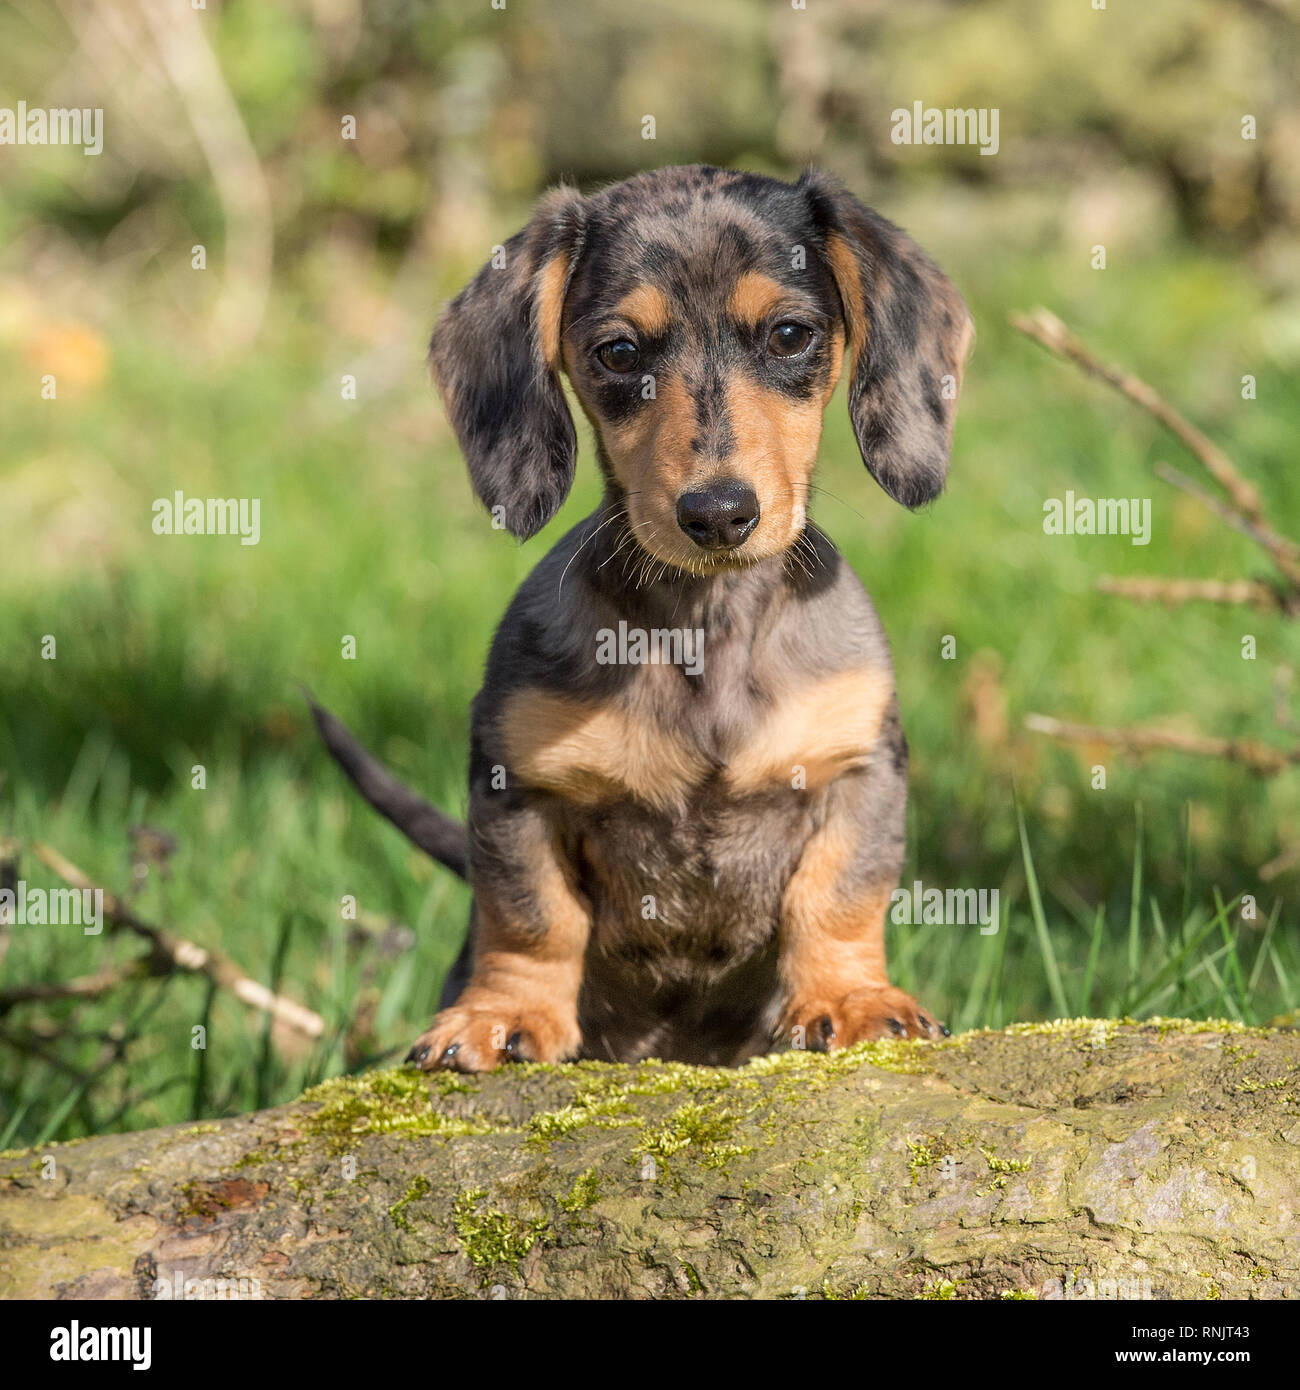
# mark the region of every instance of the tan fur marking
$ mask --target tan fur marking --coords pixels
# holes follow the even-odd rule
[[[614,313],[627,319],[642,332],[650,336],[657,336],[665,331],[671,320],[671,307],[667,296],[657,287],[648,283],[639,285],[624,296],[615,307]]]
[[[823,399],[823,404],[828,403],[841,376],[845,341],[844,331],[838,327],[833,330],[831,342],[832,361],[831,370],[828,386]]]
[[[560,332],[565,288],[568,274],[569,259],[567,254],[556,254],[544,265],[539,273],[536,306],[536,328],[543,355],[548,365],[554,368],[558,366],[561,356],[561,337]]]
[[[824,400],[797,401],[763,388],[740,373],[727,386],[728,415],[736,444],[733,469],[756,489],[762,516],[760,527],[771,551],[792,543],[806,520],[802,512],[821,437]]]
[[[791,787],[797,766],[803,768],[808,789],[824,786],[845,770],[863,764],[874,747],[894,689],[891,673],[884,667],[839,672],[810,687],[792,691],[775,705],[755,730],[739,754],[730,759],[724,778],[737,794],[752,793],[776,782]]]
[[[781,284],[770,277],[759,272],[746,272],[739,277],[729,297],[727,308],[729,315],[735,320],[744,324],[758,324],[780,303],[787,298],[787,292]]]
[[[838,233],[832,232],[827,239],[827,254],[840,295],[849,332],[850,346],[855,361],[866,345],[868,333],[868,321],[860,268],[857,257],[847,242]]]
[[[831,1004],[848,992],[871,983],[887,983],[884,941],[885,914],[891,899],[892,884],[874,883],[851,898],[845,893],[844,880],[856,847],[851,825],[840,819],[831,819],[811,838],[797,869],[788,884],[783,900],[780,933],[782,975],[791,999]]]
[[[777,553],[792,544],[805,525],[808,491],[821,437],[823,414],[841,374],[845,335],[836,327],[831,342],[832,358],[828,380],[819,397],[802,402],[763,388],[743,373],[736,373],[724,386],[735,449],[722,466],[704,460],[690,448],[699,427],[697,406],[679,374],[664,374],[656,379],[656,398],[623,423],[603,421],[584,400],[583,409],[606,442],[613,473],[628,496],[628,515],[638,543],[653,554],[690,567],[700,554],[680,535],[675,516],[678,496],[689,488],[704,486],[716,476],[738,476],[753,486],[761,507],[761,522],[745,553],[750,560]],[[565,349],[570,375],[575,376],[575,351],[570,343]]]
[[[679,538],[674,514],[678,495],[696,478],[700,466],[689,445],[697,427],[695,405],[679,375],[665,375],[656,380],[657,399],[622,425],[605,425],[610,459],[616,478],[629,495],[629,518],[639,543],[669,545]]]
[[[552,1062],[577,1053],[581,1043],[577,1009],[591,919],[590,905],[574,885],[558,854],[553,830],[540,818],[524,820],[521,830],[528,866],[529,907],[540,913],[546,929],[538,933],[532,919],[521,920],[519,903],[510,895],[495,891],[491,883],[474,883],[477,935],[472,978],[455,1004],[439,1013],[416,1044],[430,1049],[423,1067],[440,1067],[445,1050],[454,1042],[458,1050],[446,1065],[469,1071],[490,1070],[505,1060],[508,1041],[517,1031],[528,1056]]]
[[[593,705],[545,692],[525,690],[509,698],[502,716],[501,730],[510,772],[527,785],[551,791],[589,806],[627,794],[661,810],[680,806],[687,792],[708,773],[706,759],[648,720],[613,705]]]

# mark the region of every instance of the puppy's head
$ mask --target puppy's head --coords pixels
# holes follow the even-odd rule
[[[586,199],[569,189],[557,189],[449,307],[433,335],[430,359],[480,498],[517,536],[529,537],[555,515],[575,474],[576,438],[559,379],[566,372],[597,435],[600,460],[640,547],[660,560],[694,572],[746,563],[786,550],[802,533],[824,408],[845,365],[852,422],[865,465],[887,493],[911,508],[933,499],[944,484],[962,366],[974,332],[959,293],[913,241],[822,174],[810,173],[793,185],[758,176],[694,166],[645,173]]]

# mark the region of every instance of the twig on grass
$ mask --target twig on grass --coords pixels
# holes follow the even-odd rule
[[[126,963],[109,967],[97,972],[63,981],[50,981],[16,986],[0,991],[0,1016],[16,1005],[31,1002],[71,999],[95,999],[128,981],[171,973],[166,966],[161,966],[153,959],[152,952]]]
[[[1030,314],[1012,313],[1010,321],[1016,329],[1064,359],[1072,362],[1088,374],[1103,380],[1149,413],[1180,439],[1224,490],[1242,516],[1255,521],[1261,520],[1261,504],[1257,489],[1243,477],[1221,449],[1206,435],[1188,421],[1149,385],[1125,369],[1100,361],[1064,323],[1047,309],[1039,307]]]
[[[324,1020],[314,1011],[269,989],[248,976],[231,960],[214,949],[202,947],[165,929],[146,923],[110,892],[97,886],[78,868],[57,851],[41,843],[34,843],[31,850],[52,872],[75,888],[102,893],[103,913],[108,922],[132,931],[149,942],[153,952],[169,964],[170,969],[202,974],[218,986],[228,990],[248,1006],[269,1014],[279,1022],[313,1039],[319,1039],[325,1032]]]
[[[1231,507],[1200,486],[1185,474],[1168,463],[1158,461],[1154,466],[1155,473],[1164,481],[1195,498],[1228,525],[1253,541],[1266,551],[1293,586],[1300,585],[1300,546],[1283,536],[1261,519],[1251,519],[1243,517]]]
[[[1159,728],[1125,727],[1108,728],[1076,723],[1031,712],[1024,720],[1025,728],[1068,742],[1099,743],[1120,747],[1131,752],[1175,751],[1200,756],[1217,758],[1239,763],[1262,775],[1272,776],[1300,762],[1300,745],[1289,749],[1278,749],[1259,740],[1244,738],[1216,738]]]
[[[1155,464],[1156,476],[1195,499],[1225,524],[1245,535],[1265,552],[1282,577],[1275,584],[1253,579],[1236,580],[1102,577],[1098,589],[1138,601],[1174,604],[1203,601],[1244,606],[1293,618],[1300,614],[1300,544],[1281,534],[1264,517],[1260,495],[1219,446],[1186,419],[1151,386],[1123,368],[1102,362],[1060,319],[1042,307],[1030,314],[1016,313],[1009,317],[1014,328],[1091,376],[1104,381],[1157,419],[1187,447],[1227,496],[1220,498],[1168,463]],[[1262,776],[1273,776],[1300,762],[1300,746],[1282,750],[1257,739],[1211,737],[1168,729],[1131,727],[1101,728],[1030,713],[1023,722],[1028,729],[1063,741],[1108,744],[1136,754],[1167,750],[1239,763]]]
[[[1161,578],[1103,576],[1096,585],[1100,591],[1142,602],[1160,602],[1171,605],[1200,601],[1254,607],[1264,611],[1277,613],[1285,610],[1284,601],[1275,589],[1263,582],[1252,580],[1229,581]]]

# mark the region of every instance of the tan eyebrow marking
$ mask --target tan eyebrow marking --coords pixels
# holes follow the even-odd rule
[[[654,285],[642,284],[627,293],[614,307],[614,313],[627,319],[648,336],[658,336],[666,330],[671,319],[671,305],[666,295]]]
[[[770,277],[760,272],[747,272],[740,276],[732,290],[727,306],[729,315],[737,321],[748,324],[758,323],[779,303],[788,296],[786,288]]]

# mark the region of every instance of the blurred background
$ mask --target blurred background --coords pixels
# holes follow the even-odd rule
[[[320,1028],[276,1021],[201,973],[167,972],[138,932],[0,925],[0,1147],[225,1114],[290,1098],[315,1079],[401,1055],[425,1022],[463,931],[467,892],[361,804],[318,746],[297,687],[306,684],[406,780],[444,808],[464,812],[468,708],[495,624],[521,578],[599,496],[586,433],[575,495],[544,535],[523,547],[486,525],[423,369],[424,344],[439,305],[525,220],[537,192],[561,177],[588,189],[648,167],[696,160],[792,177],[815,161],[916,236],[962,288],[977,322],[946,497],[917,517],[891,505],[862,469],[840,394],[827,420],[817,517],[866,581],[891,636],[913,763],[906,884],[1001,890],[1003,930],[891,926],[894,977],[957,1028],[1074,1014],[1210,1014],[1263,1022],[1300,1004],[1298,773],[1262,776],[1238,761],[1055,742],[1023,727],[1027,713],[1294,745],[1296,629],[1284,614],[1220,604],[1164,607],[1097,592],[1099,577],[1269,578],[1260,549],[1153,471],[1162,459],[1196,475],[1197,463],[1147,414],[1013,331],[1007,315],[1042,304],[1198,422],[1258,486],[1273,526],[1300,535],[1300,242],[1299,7],[1291,0],[1158,0],[1097,10],[1078,0],[748,3],[480,0],[210,0],[200,11],[164,0],[14,0],[0,8],[0,105],[103,107],[104,150],[0,145],[0,876],[55,888],[47,846],[122,898],[139,919],[226,955],[254,981],[310,1009]],[[188,496],[260,498],[261,544],[152,533],[152,503],[180,489]],[[1152,541],[1044,535],[1043,504],[1074,493],[1152,499]],[[891,111],[914,104],[998,109],[1000,149],[893,144]]]

